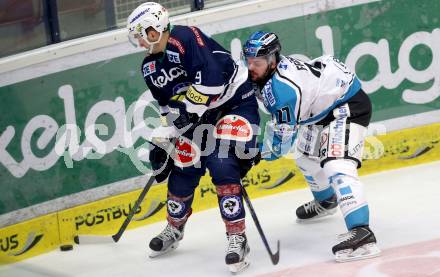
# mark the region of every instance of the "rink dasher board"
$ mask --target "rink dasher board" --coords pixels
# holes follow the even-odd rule
[[[102,235],[110,235],[116,232],[139,194],[140,189],[126,193],[50,214],[0,229],[1,236],[0,245],[0,264],[12,263],[44,253],[58,249],[60,245],[73,244],[73,237],[79,234]],[[376,136],[368,136],[364,149],[364,162],[359,175],[364,175],[397,168],[435,161],[440,158],[440,123],[425,126],[402,130]],[[306,187],[306,182],[289,155],[285,158],[270,162],[263,161],[251,170],[249,174],[243,181],[251,198],[257,198]],[[152,187],[128,228],[135,228],[164,220],[166,215],[166,184],[163,183]],[[193,207],[195,212],[217,207],[217,197],[214,187],[207,173],[202,179],[196,191]]]

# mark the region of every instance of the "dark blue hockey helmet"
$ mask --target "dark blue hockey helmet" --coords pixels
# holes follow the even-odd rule
[[[281,49],[281,45],[278,38],[276,34],[271,32],[257,31],[252,34],[245,43],[243,47],[243,53],[246,58],[253,57],[258,57],[267,56],[273,54],[275,54],[278,60],[280,53]]]

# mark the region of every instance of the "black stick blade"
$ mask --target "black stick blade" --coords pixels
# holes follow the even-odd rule
[[[273,265],[277,265],[279,261],[280,253],[280,240],[278,240],[277,243],[277,252],[275,254],[271,253],[270,252],[270,257],[273,264]]]

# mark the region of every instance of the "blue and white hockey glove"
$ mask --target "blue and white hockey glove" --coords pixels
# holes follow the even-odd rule
[[[296,126],[285,124],[278,124],[273,122],[267,122],[266,126],[262,145],[260,145],[261,154],[261,158],[268,161],[276,160],[282,156],[287,154],[290,150],[295,140],[297,134],[297,130]]]

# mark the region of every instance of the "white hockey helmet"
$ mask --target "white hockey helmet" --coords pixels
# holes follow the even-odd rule
[[[168,11],[161,5],[157,3],[153,2],[147,2],[140,5],[131,13],[127,19],[127,25],[129,41],[135,46],[138,46],[138,38],[144,39],[150,46],[149,51],[152,53],[153,45],[159,42],[162,37],[163,32],[169,30],[169,22]],[[159,39],[153,42],[149,41],[147,35],[147,30],[150,26],[160,33]]]

